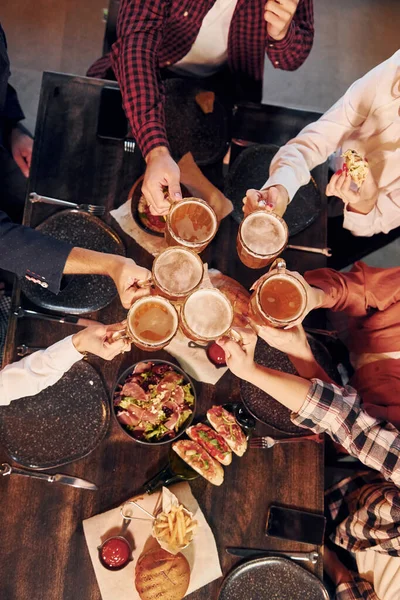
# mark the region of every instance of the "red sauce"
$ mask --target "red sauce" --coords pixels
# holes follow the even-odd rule
[[[226,365],[226,360],[225,353],[221,346],[214,342],[208,346],[207,350],[207,354],[208,358],[214,365],[221,366]]]
[[[108,567],[113,568],[118,568],[124,566],[129,560],[131,554],[131,550],[128,542],[123,539],[119,538],[111,538],[107,540],[101,548],[101,557],[103,561]]]

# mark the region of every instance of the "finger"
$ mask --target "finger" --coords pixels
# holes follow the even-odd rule
[[[166,214],[169,210],[170,206],[170,202],[166,199],[161,187],[158,183],[155,185],[144,185],[142,189],[145,197],[148,203],[150,208],[150,212],[155,215],[161,215]]]
[[[142,297],[147,296],[151,294],[151,287],[138,287],[134,284],[123,292],[120,297],[121,303],[125,309],[129,309],[132,305],[134,301]]]
[[[21,154],[20,153],[16,153],[13,157],[18,166],[25,177],[28,178],[29,174],[29,169],[27,164],[25,160]]]
[[[179,201],[183,199],[181,188],[179,182],[180,181],[174,181],[169,184],[168,189],[169,195],[173,202],[174,201]]]
[[[342,173],[342,170],[339,170],[332,176],[327,186],[326,191],[326,195],[331,196],[336,194],[337,189],[337,182]]]

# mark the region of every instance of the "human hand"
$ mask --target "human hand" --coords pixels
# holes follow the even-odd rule
[[[230,338],[225,336],[217,340],[218,345],[222,347],[225,353],[225,357],[228,368],[237,376],[243,379],[249,378],[255,369],[254,354],[257,341],[257,336],[254,330],[250,327],[244,328],[236,328],[233,330],[241,336],[241,342],[234,341]]]
[[[352,582],[352,575],[348,568],[342,563],[335,552],[326,545],[324,547],[323,563],[324,561],[324,569],[336,587],[343,583],[348,583]]]
[[[28,179],[31,162],[33,147],[33,139],[17,127],[16,127],[11,130],[10,139],[11,152],[14,160],[17,164],[25,177]]]
[[[272,211],[281,216],[283,216],[289,202],[289,198],[287,190],[281,185],[277,185],[266,189],[260,190],[251,189],[247,190],[245,199],[243,197],[243,208],[244,216],[247,216],[255,211],[264,209]]]
[[[118,256],[113,256],[108,271],[109,276],[113,279],[118,291],[123,307],[129,309],[135,299],[150,294],[150,283],[151,273],[148,269],[138,266],[132,259]],[[146,283],[142,288],[141,283]]]
[[[78,352],[83,353],[88,352],[96,355],[106,360],[111,360],[121,353],[130,351],[131,345],[128,339],[119,339],[115,341],[109,336],[108,327],[103,325],[92,326],[78,332],[72,336],[73,345],[74,345]]]
[[[283,39],[287,33],[298,6],[299,0],[268,0],[264,8],[264,18],[267,24],[267,32],[270,37],[278,41]]]
[[[310,349],[306,334],[301,324],[288,329],[275,328],[271,326],[264,325],[260,326],[250,319],[251,324],[257,332],[258,336],[266,342],[270,346],[290,356],[302,358],[309,354]]]
[[[369,170],[365,181],[357,191],[354,190],[355,184],[352,185],[352,180],[345,163],[342,169],[338,170],[332,177],[327,185],[326,192],[326,196],[336,196],[343,200],[344,204],[351,212],[355,212],[363,214],[367,214],[373,209],[376,204],[378,196],[378,188],[370,170]]]
[[[180,186],[180,171],[178,166],[171,156],[166,147],[158,147],[153,150],[147,155],[146,160],[147,166],[142,187],[142,191],[150,207],[151,214],[158,215],[164,215],[168,213],[170,206],[170,201],[165,199],[163,188],[167,187],[169,196],[173,203],[182,199],[182,194]]]

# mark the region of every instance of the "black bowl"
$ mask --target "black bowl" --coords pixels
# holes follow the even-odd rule
[[[148,360],[142,360],[135,363],[120,375],[114,387],[112,395],[112,411],[115,421],[123,432],[132,440],[140,444],[148,446],[164,445],[176,441],[192,423],[195,415],[197,400],[197,393],[193,382],[186,372],[178,366],[168,361],[159,359],[150,359]],[[125,428],[123,424],[118,421],[116,413],[116,407],[114,404],[114,399],[117,388],[119,385],[123,386],[127,377],[131,374],[137,365],[146,362],[150,362],[154,364],[165,364],[171,366],[174,370],[183,375],[185,383],[190,383],[194,398],[194,402],[192,412],[190,416],[182,426],[179,432],[172,438],[151,442],[137,438]]]

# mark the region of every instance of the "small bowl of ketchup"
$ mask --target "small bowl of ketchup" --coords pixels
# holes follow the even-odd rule
[[[100,562],[107,569],[115,571],[124,568],[132,560],[132,550],[131,546],[125,537],[119,536],[114,536],[105,540],[98,548]]]

